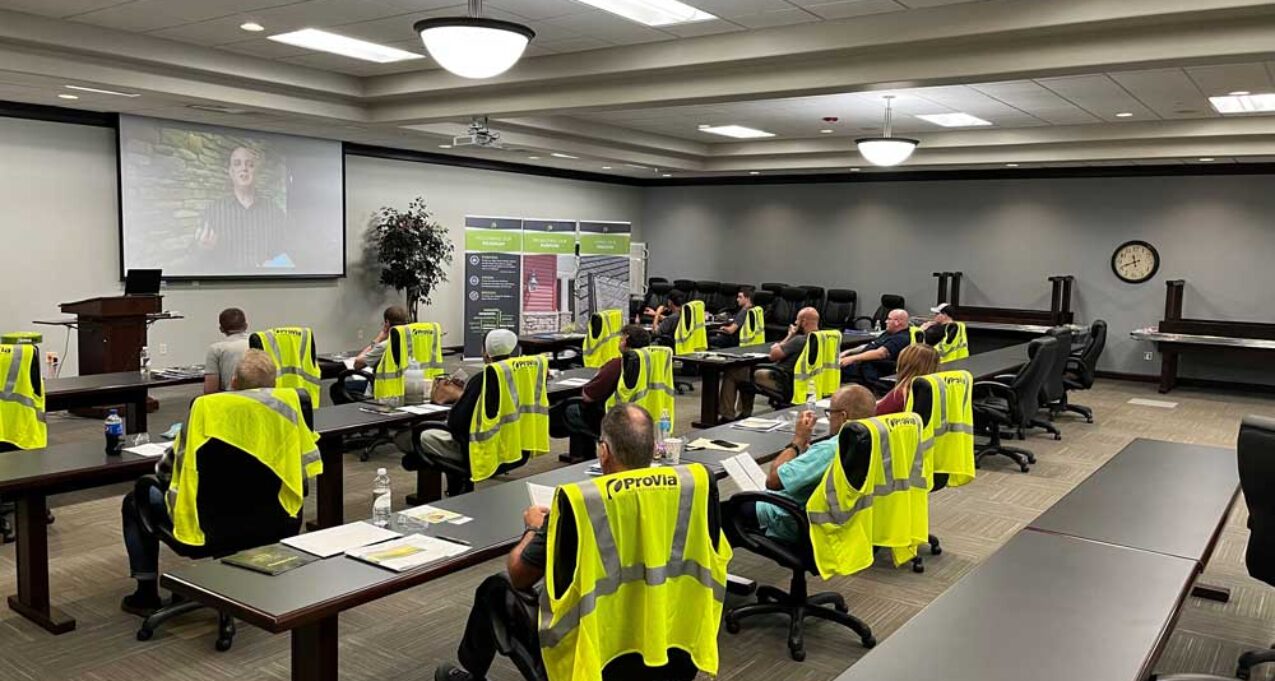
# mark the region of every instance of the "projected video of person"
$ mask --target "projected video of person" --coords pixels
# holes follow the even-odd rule
[[[344,258],[341,147],[337,142],[136,117],[123,116],[120,125],[124,268],[156,267],[175,277],[340,275]]]

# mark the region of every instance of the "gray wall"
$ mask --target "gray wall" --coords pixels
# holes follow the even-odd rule
[[[632,221],[638,231],[642,197],[638,188],[348,156],[346,168],[347,278],[320,282],[267,282],[170,285],[164,291],[166,308],[186,314],[185,320],[156,323],[149,337],[154,354],[165,344],[169,354],[155,357],[157,366],[203,362],[206,345],[217,338],[216,315],[224,306],[244,307],[253,328],[292,324],[313,326],[321,351],[360,347],[377,332],[383,307],[400,301],[393,290],[383,290],[362,260],[363,237],[372,214],[385,204],[404,208],[415,195],[423,195],[439,221],[451,230],[457,250],[449,282],[436,292],[423,317],[442,322],[455,343],[460,343],[463,315],[461,284],[464,214],[481,214],[562,219]],[[119,293],[117,206],[115,132],[105,128],[0,118],[0,234],[5,238],[4,304],[0,306],[0,330],[31,329],[33,319],[59,317],[58,302]],[[61,352],[67,337],[62,331],[46,329],[46,348]],[[73,333],[63,375],[74,375],[78,366]]]
[[[1109,322],[1109,347],[1101,362],[1102,369],[1143,374],[1159,373],[1159,357],[1148,363],[1142,356],[1152,346],[1129,339],[1129,330],[1154,324],[1162,318],[1166,278],[1187,280],[1185,314],[1192,317],[1275,321],[1265,293],[1275,287],[1275,269],[1270,266],[1275,249],[1275,194],[1271,178],[1259,176],[832,183],[826,184],[659,188],[645,193],[644,236],[649,245],[651,275],[751,283],[770,281],[857,289],[868,314],[882,293],[902,293],[915,314],[934,304],[936,289],[933,270],[963,270],[962,302],[974,305],[1049,308],[1048,275],[1075,274],[1074,309],[1082,323],[1101,317]],[[1157,247],[1163,260],[1159,273],[1148,283],[1133,286],[1119,281],[1109,269],[1113,248],[1129,239],[1145,239]],[[1275,374],[1225,362],[1204,367],[1199,360],[1184,360],[1182,376],[1207,375],[1249,382],[1275,382]]]

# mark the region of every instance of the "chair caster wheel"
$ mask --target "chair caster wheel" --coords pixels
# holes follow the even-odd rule
[[[725,627],[729,634],[737,634],[742,630],[739,622],[733,618],[728,617],[725,621]]]
[[[370,458],[369,452],[365,451],[359,454],[359,458],[360,462],[367,462]]]
[[[1030,472],[1029,471],[1029,466],[1026,464],[1020,464],[1020,471],[1024,473]]]
[[[943,550],[941,546],[932,544],[930,551],[931,555],[936,556],[942,555]]]
[[[918,561],[914,561],[912,565],[912,572],[918,574],[924,574],[925,570],[924,564]]]
[[[1061,434],[1055,434],[1053,438],[1055,441],[1059,441],[1062,439]]]
[[[215,649],[219,652],[226,652],[232,647],[233,639],[227,638],[218,638],[215,642]]]
[[[1087,423],[1091,424],[1095,423],[1094,422],[1093,418],[1087,418],[1086,421]]]
[[[801,662],[806,658],[806,653],[803,648],[790,648],[790,656],[794,661]]]
[[[154,633],[152,630],[145,628],[140,628],[136,633],[136,639],[139,641],[147,641],[152,639]]]
[[[1235,676],[1242,681],[1248,681],[1251,676],[1251,670],[1247,668],[1241,667],[1236,670]]]
[[[862,639],[862,644],[865,648],[870,649],[874,648],[876,646],[877,642],[875,638],[871,636]]]

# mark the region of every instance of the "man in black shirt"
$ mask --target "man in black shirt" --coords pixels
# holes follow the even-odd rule
[[[894,309],[888,315],[884,333],[866,345],[842,352],[839,359],[842,370],[842,382],[856,382],[872,387],[883,377],[893,372],[896,360],[900,352],[910,344],[910,317],[906,310]]]
[[[686,294],[674,289],[668,296],[666,304],[659,307],[655,312],[652,324],[652,332],[656,339],[665,344],[672,344],[677,326],[680,319],[681,308],[686,302]]]
[[[718,329],[709,337],[710,346],[717,348],[738,347],[740,340],[740,333],[749,311],[753,305],[752,301],[753,291],[752,287],[743,287],[738,291],[736,300],[739,306],[731,321]]]
[[[508,553],[505,573],[490,576],[479,585],[457,654],[462,668],[446,663],[437,668],[434,681],[472,681],[484,679],[497,652],[507,655],[526,678],[544,678],[537,627],[537,585],[544,577],[547,564],[548,535],[547,518],[551,509],[541,506],[533,506],[523,511],[524,533],[518,545]],[[597,453],[603,475],[649,467],[655,447],[654,427],[650,416],[636,404],[622,404],[611,409],[602,422],[602,436]],[[565,536],[559,539],[560,556],[574,556],[576,551],[563,548],[575,546],[570,504],[560,504],[557,512],[567,514],[558,526]],[[716,482],[709,482],[709,530],[715,537],[720,533],[719,502]],[[563,585],[571,583],[574,567],[570,559],[562,559],[555,564],[555,584]]]
[[[228,165],[228,173],[233,189],[233,194],[217,201],[205,209],[202,226],[196,232],[196,244],[203,253],[200,260],[215,273],[239,273],[252,272],[284,252],[288,216],[276,205],[258,194],[256,187],[257,168],[261,161],[260,152],[241,146],[231,152]]]

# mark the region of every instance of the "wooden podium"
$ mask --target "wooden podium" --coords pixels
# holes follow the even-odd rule
[[[147,325],[152,316],[160,314],[162,309],[162,295],[134,295],[98,297],[60,304],[62,313],[77,315],[79,370],[82,375],[140,370],[140,349],[147,344]]]

